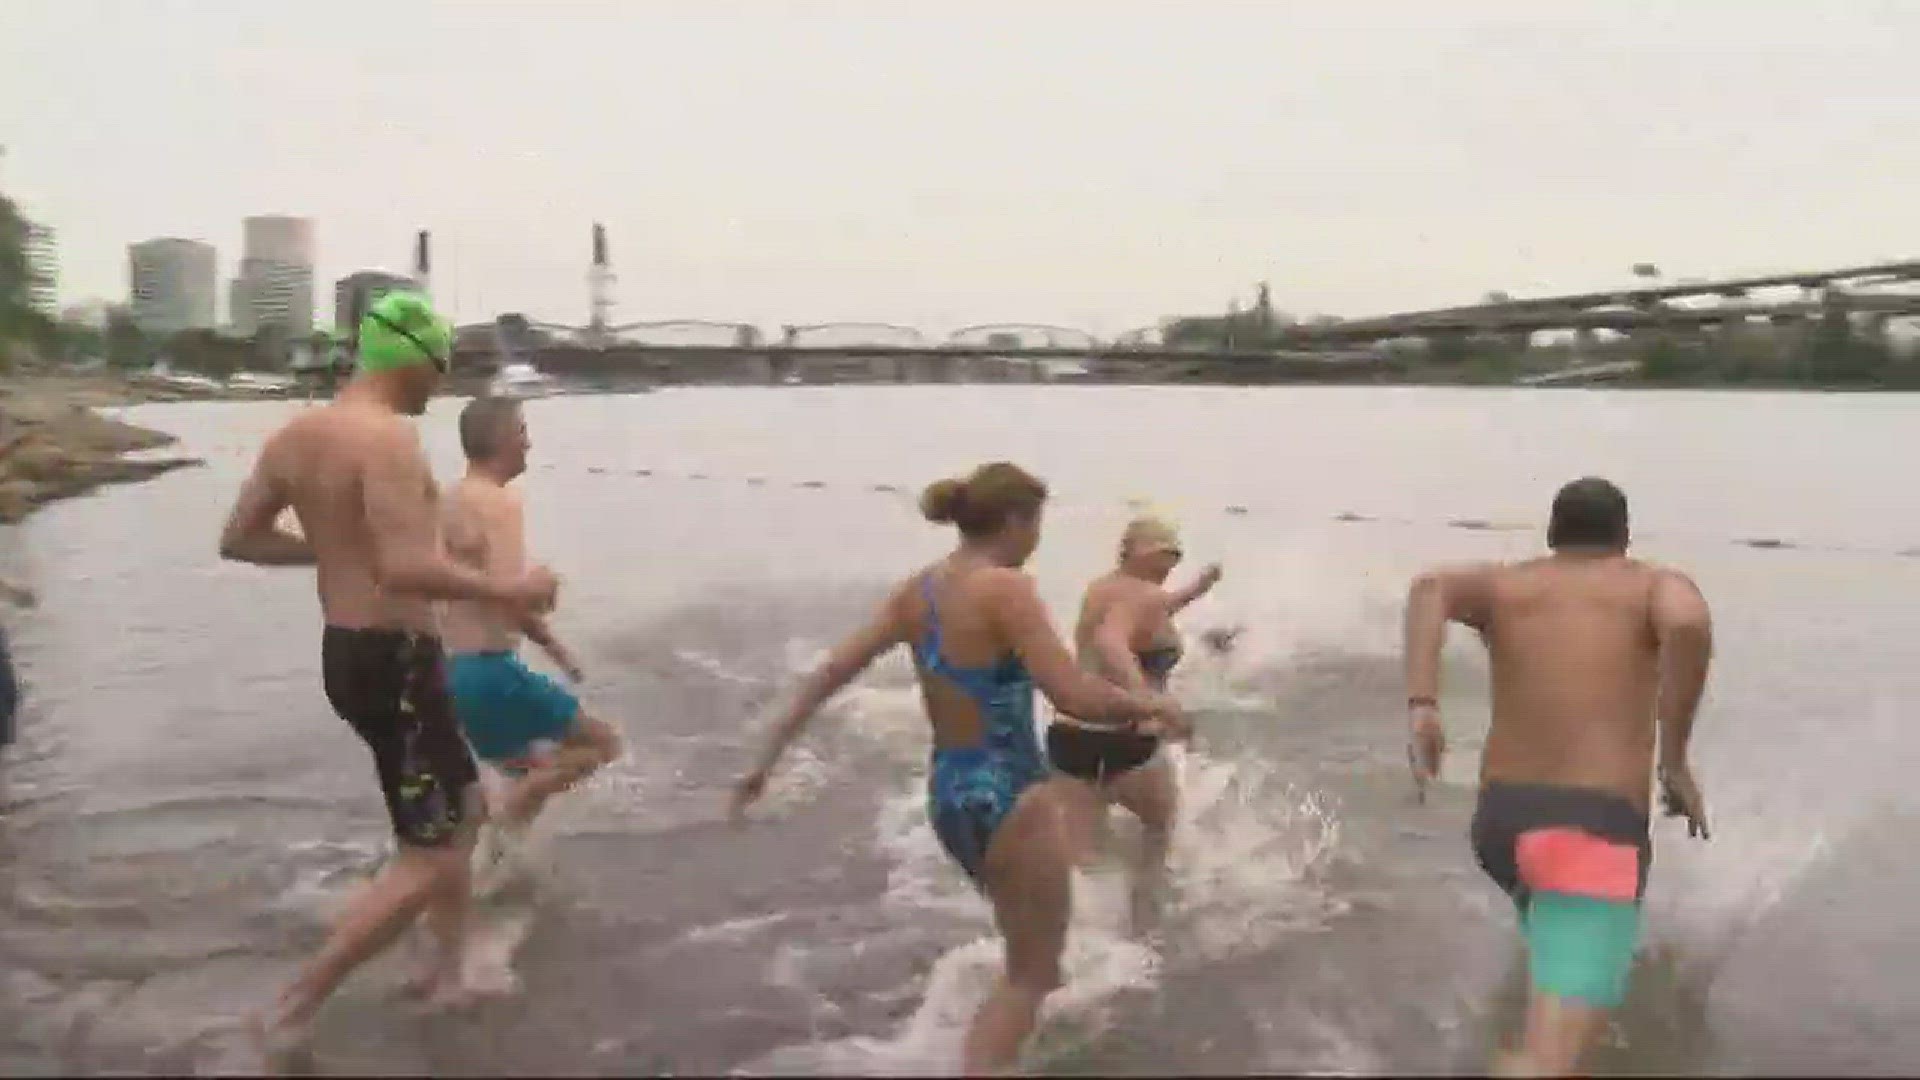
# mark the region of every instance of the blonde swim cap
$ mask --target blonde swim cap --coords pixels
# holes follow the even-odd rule
[[[1161,552],[1183,553],[1183,547],[1177,526],[1170,520],[1157,514],[1144,514],[1131,520],[1124,530],[1122,540],[1123,549],[1132,554],[1149,554]]]

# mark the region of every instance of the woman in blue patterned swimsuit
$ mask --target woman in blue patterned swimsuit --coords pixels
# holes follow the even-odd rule
[[[1060,961],[1068,922],[1075,828],[1084,828],[1093,808],[1084,784],[1052,776],[1035,730],[1032,697],[1036,684],[1056,708],[1070,715],[1155,730],[1184,723],[1171,699],[1159,692],[1124,690],[1080,668],[1056,632],[1030,576],[1020,569],[1038,545],[1046,486],[1015,465],[983,465],[964,480],[942,480],[928,487],[920,503],[928,520],[957,525],[961,543],[949,556],[897,586],[867,625],[842,642],[807,679],[781,718],[755,768],[740,781],[733,802],[735,817],[763,792],[769,774],[780,755],[824,702],[895,645],[911,646],[933,737],[928,809],[941,844],[990,900],[1006,950],[1005,975],[977,1012],[967,1036],[962,1067],[967,1076],[996,1072],[1012,1064],[1033,1026],[1043,997],[1060,984]]]

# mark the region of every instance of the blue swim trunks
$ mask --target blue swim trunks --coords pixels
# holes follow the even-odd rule
[[[448,688],[457,718],[474,753],[483,760],[511,768],[530,751],[538,740],[562,740],[571,730],[580,709],[577,699],[557,682],[526,667],[514,652],[455,653],[448,666]]]

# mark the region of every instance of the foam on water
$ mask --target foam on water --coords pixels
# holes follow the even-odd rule
[[[1339,823],[1317,795],[1294,786],[1276,765],[1247,750],[1228,757],[1174,745],[1165,750],[1182,786],[1181,811],[1169,869],[1172,887],[1160,930],[1148,943],[1130,935],[1129,879],[1114,856],[1074,875],[1072,928],[1063,959],[1064,986],[1049,997],[1029,1053],[1029,1064],[1043,1063],[1091,1044],[1109,1030],[1123,1002],[1158,986],[1163,973],[1267,949],[1291,933],[1310,932],[1341,909],[1317,879],[1339,841]],[[971,1018],[1000,975],[1003,957],[988,905],[939,846],[926,807],[927,733],[910,659],[899,649],[833,703],[834,725],[897,764],[896,784],[877,811],[872,846],[889,866],[882,906],[892,918],[947,946],[923,976],[877,996],[893,1000],[919,998],[911,1013],[884,1031],[787,1046],[742,1065],[743,1072],[925,1075],[954,1071]],[[1256,553],[1238,553],[1229,561],[1232,605],[1210,596],[1181,618],[1192,644],[1175,686],[1191,709],[1243,711],[1274,707],[1259,687],[1311,643],[1351,638],[1383,621],[1366,604],[1356,608],[1351,583],[1326,580],[1334,556],[1266,540]],[[1232,650],[1218,654],[1198,644],[1199,630],[1228,624],[1245,627]],[[820,642],[794,638],[783,651],[789,672],[805,671],[819,660]],[[770,979],[805,982],[808,968],[789,955]],[[1109,811],[1115,840],[1134,826],[1130,815]],[[1388,589],[1368,581],[1380,604],[1389,603]]]
[[[1285,784],[1272,766],[1256,759],[1221,760],[1175,748],[1170,751],[1184,786],[1181,817],[1170,870],[1174,890],[1162,934],[1150,945],[1129,935],[1129,881],[1112,859],[1074,874],[1072,929],[1063,958],[1064,986],[1049,997],[1028,1056],[1037,1064],[1084,1047],[1108,1031],[1128,994],[1153,990],[1167,966],[1205,963],[1267,947],[1288,933],[1311,930],[1337,908],[1317,886],[1314,875],[1338,842],[1338,824],[1316,799]],[[928,925],[929,936],[965,935],[933,962],[914,1012],[884,1035],[862,1035],[785,1047],[742,1066],[743,1072],[929,1075],[953,1071],[969,1022],[1002,971],[1002,945],[991,927],[990,909],[940,847],[927,818],[923,760],[905,785],[886,798],[877,817],[873,846],[891,863],[882,904],[900,919]],[[871,691],[853,714],[874,720],[873,730],[890,746],[907,747],[886,733],[902,727],[917,737],[915,751],[924,756],[924,733],[913,731],[906,710],[919,708],[893,691]],[[790,956],[769,978],[793,982],[803,975]]]
[[[1656,841],[1668,856],[1660,860],[1649,882],[1647,936],[1650,942],[1674,947],[1681,963],[1710,976],[1757,926],[1839,845],[1853,836],[1911,783],[1906,764],[1883,753],[1910,724],[1905,706],[1889,698],[1878,698],[1865,716],[1850,720],[1846,739],[1831,739],[1825,730],[1810,730],[1769,745],[1742,747],[1747,759],[1720,781],[1707,763],[1698,766],[1714,832],[1706,843],[1688,838],[1678,818],[1656,823]],[[1847,776],[1844,798],[1835,798],[1830,780]]]
[[[1168,750],[1182,789],[1182,814],[1169,865],[1177,897],[1168,914],[1185,925],[1200,958],[1215,960],[1262,949],[1290,933],[1315,929],[1341,910],[1341,903],[1322,888],[1317,876],[1339,845],[1339,821],[1319,797],[1283,780],[1274,764],[1252,756],[1225,759],[1175,746]]]

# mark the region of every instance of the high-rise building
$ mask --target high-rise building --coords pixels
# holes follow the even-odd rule
[[[263,261],[311,267],[314,263],[314,230],[310,219],[281,215],[259,215],[246,218],[243,223],[245,257]]]
[[[216,250],[210,245],[189,239],[155,238],[128,246],[132,319],[144,333],[164,335],[191,329],[206,329],[216,326],[217,289]]]
[[[251,283],[241,276],[235,276],[228,283],[228,326],[230,330],[244,336],[251,336],[257,328],[254,322],[254,312],[251,297]]]
[[[30,306],[45,315],[55,315],[57,304],[58,263],[54,231],[44,226],[29,224],[25,240],[24,249],[31,276],[27,297]]]
[[[415,279],[378,270],[363,270],[339,279],[334,285],[335,326],[342,334],[353,335],[357,333],[358,325],[366,310],[380,297],[392,291],[418,289],[419,285]]]
[[[304,337],[313,327],[314,244],[312,223],[309,219],[279,215],[265,215],[245,218],[243,256],[230,293],[232,324],[240,331],[248,334],[275,327],[292,339]]]

